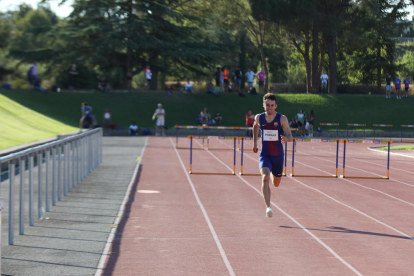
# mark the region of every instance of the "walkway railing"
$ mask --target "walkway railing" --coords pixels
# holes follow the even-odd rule
[[[46,212],[50,212],[50,202],[54,207],[57,201],[59,201],[78,184],[95,168],[102,162],[102,128],[92,130],[39,146],[31,148],[5,156],[0,157],[0,169],[2,163],[8,163],[9,194],[8,203],[8,211],[9,215],[8,224],[9,245],[14,245],[15,211],[15,206],[16,170],[20,176],[19,207],[19,234],[24,236],[24,221],[25,217],[24,213],[26,202],[25,191],[26,187],[25,172],[28,167],[28,183],[29,225],[34,227],[34,186],[37,181],[37,203],[38,218],[44,218]],[[36,181],[34,176],[35,168],[37,164],[38,175]],[[3,196],[0,199],[0,207],[3,207]],[[0,222],[1,220],[1,210],[0,212]]]

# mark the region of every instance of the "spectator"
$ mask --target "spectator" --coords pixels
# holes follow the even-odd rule
[[[322,85],[321,90],[321,94],[326,93],[327,93],[327,82],[329,78],[328,77],[328,76],[324,70],[323,73],[320,78],[321,80]]]
[[[234,91],[236,92],[240,92],[241,82],[242,76],[242,72],[239,67],[235,67],[237,68],[233,71],[234,81]]]
[[[100,81],[98,83],[98,87],[99,91],[103,92],[104,93],[110,90],[111,88],[109,83],[107,82],[105,77],[102,77]]]
[[[308,136],[309,134],[309,124],[308,120],[304,119],[303,122],[303,130],[304,136]]]
[[[146,89],[150,89],[151,88],[152,74],[151,69],[150,71],[150,66],[148,65],[144,71],[145,72],[146,84]]]
[[[203,125],[207,125],[206,116],[205,118],[204,113],[205,112],[201,111],[199,116],[197,117],[199,120],[199,124],[203,126]]]
[[[33,72],[33,67],[32,64],[27,72],[27,79],[29,83],[29,89],[33,89],[34,88],[33,86],[35,78],[34,79]]]
[[[248,110],[248,113],[246,115],[246,127],[251,127],[249,128],[253,127],[255,115],[253,114],[251,110]],[[246,132],[246,136],[253,136],[252,131],[252,129],[248,129]]]
[[[190,92],[194,94],[193,86],[192,82],[191,84],[189,79],[187,79],[187,83],[185,85],[185,91]]]
[[[111,122],[111,113],[110,113],[108,108],[106,108],[104,114],[103,113],[104,121],[104,127],[107,128],[110,126]]]
[[[132,78],[133,76],[131,70],[129,69],[126,76],[127,85],[127,89],[131,89],[132,85],[131,87],[132,83]]]
[[[162,104],[160,103],[159,102],[158,107],[153,115],[152,119],[155,120],[155,118],[157,119],[156,124],[157,129],[156,130],[156,136],[161,136],[159,135],[166,136],[164,131],[165,117],[165,111],[162,107]]]
[[[129,133],[132,137],[133,136],[137,135],[138,131],[138,127],[134,121],[129,127]]]
[[[41,80],[38,76],[37,79],[36,77],[33,83],[34,89],[35,90],[37,90],[43,93],[47,92],[41,87]]]
[[[228,91],[228,88],[230,84],[229,79],[229,70],[228,72],[226,65],[223,69],[223,73],[224,87],[224,91]]]
[[[302,110],[304,124],[303,122],[302,131],[302,132],[304,136],[306,135],[306,131],[305,126],[306,128],[306,123],[308,120],[305,110]]]
[[[408,77],[408,74],[404,80],[405,88],[405,92],[403,96],[403,97],[408,98],[409,85],[410,81]],[[1,78],[0,80],[1,82]]]
[[[391,88],[391,76],[389,73],[388,76],[386,78],[386,98],[390,98]]]
[[[214,122],[220,125],[222,121],[222,118],[219,112],[217,112],[214,119],[216,121]]]
[[[207,93],[210,93],[216,96],[220,96],[216,93],[218,92],[214,89],[216,88],[212,82],[212,80],[211,78],[207,84]]]
[[[34,78],[35,79],[39,78],[38,77],[38,69],[36,61],[35,60],[31,66],[32,66],[32,75]]]
[[[220,72],[220,92],[223,93],[224,91],[224,66],[223,68]]]
[[[82,105],[81,111],[82,113],[82,117],[80,120],[80,129],[83,129],[84,127],[84,123],[87,122],[87,123],[86,127],[89,128],[92,126],[92,118],[93,120],[92,108],[87,102],[83,102]]]
[[[396,75],[396,78],[394,80],[395,89],[396,91],[396,95],[397,99],[401,99],[401,80],[399,79],[399,75]]]
[[[302,129],[304,120],[304,116],[302,111],[301,109],[297,115],[296,114],[296,119],[298,123],[298,135],[300,136],[304,135],[302,133]]]
[[[78,73],[76,69],[76,64],[72,64],[71,69],[69,71],[69,75],[68,79],[69,85],[69,89],[72,90],[78,86],[76,85],[77,81]]]
[[[251,72],[251,68],[249,68],[247,73],[245,74],[247,78],[247,82],[249,90],[253,87],[253,85],[255,74],[252,70]]]
[[[313,133],[314,119],[314,112],[312,109],[310,112],[309,127],[309,136],[312,137],[313,137]]]
[[[204,107],[203,113],[205,117],[206,123],[206,124],[210,124],[211,122],[211,115],[206,107],[205,109]]]
[[[215,79],[216,84],[215,87],[215,91],[218,92],[220,91],[220,87],[221,85],[220,81],[221,77],[221,72],[220,67],[217,67],[217,71],[215,72],[214,72],[213,76]]]
[[[265,72],[261,70],[263,69],[261,67],[260,69],[256,74],[257,78],[258,76],[259,84],[259,94],[262,91],[264,94],[264,82],[267,76]]]
[[[257,93],[257,89],[256,91],[255,87],[250,87],[248,92],[249,94],[256,95]]]

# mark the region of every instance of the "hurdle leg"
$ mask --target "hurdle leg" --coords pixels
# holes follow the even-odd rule
[[[294,174],[294,156],[295,150],[294,152],[295,147],[296,139],[294,139],[292,145],[293,145],[292,148],[292,172],[290,176],[292,176],[293,178]]]
[[[387,179],[389,179],[389,172],[390,156],[390,144],[392,143],[388,142],[388,150],[387,165]]]
[[[284,165],[284,176],[288,175],[287,174],[287,141],[285,144],[285,158],[284,162],[285,160]]]
[[[342,177],[345,178],[345,164],[346,148],[346,140],[344,140],[344,146],[343,161],[343,173]]]
[[[338,160],[339,156],[338,158],[339,152],[339,140],[335,141],[337,142],[336,159],[336,178],[338,178]]]
[[[233,137],[234,143],[234,162],[233,175],[237,174],[236,173],[236,137]]]
[[[192,174],[192,151],[193,137],[191,137],[190,140],[190,169],[189,173]]]
[[[241,138],[241,168],[240,175],[243,175],[243,156],[244,144],[244,140],[245,139]]]

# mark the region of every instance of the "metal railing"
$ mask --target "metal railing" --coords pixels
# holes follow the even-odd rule
[[[34,227],[34,194],[35,176],[34,178],[35,165],[37,165],[38,174],[37,178],[38,212],[38,218],[44,218],[45,212],[50,212],[50,202],[54,207],[57,201],[62,200],[62,193],[64,197],[91,172],[95,168],[102,162],[102,128],[92,130],[39,146],[31,148],[5,156],[0,157],[0,169],[2,163],[8,163],[9,193],[9,214],[8,225],[9,245],[14,245],[15,209],[15,203],[16,168],[17,164],[20,177],[19,214],[19,234],[24,236],[24,221],[25,217],[24,213],[26,201],[25,192],[25,175],[26,169],[28,166],[28,183],[29,225]],[[4,205],[2,196],[0,199],[0,207]],[[1,220],[1,210],[0,212],[0,222]]]

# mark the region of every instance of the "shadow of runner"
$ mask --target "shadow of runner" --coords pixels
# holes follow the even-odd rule
[[[359,234],[368,235],[379,236],[395,238],[411,240],[413,240],[408,237],[403,236],[386,234],[380,233],[363,231],[348,229],[344,227],[336,227],[332,226],[330,227],[326,227],[331,230],[321,229],[305,228],[308,230],[318,231],[327,232],[333,232],[351,234]],[[284,226],[278,226],[281,228],[299,229],[303,229],[299,227]]]
[[[123,233],[130,214],[132,205],[135,200],[136,195],[140,177],[141,175],[143,165],[141,163],[132,185],[128,200],[125,205],[124,212],[117,228],[113,242],[110,251],[109,256],[104,267],[102,275],[112,275],[114,269],[119,257],[119,253],[121,249],[121,245]]]

